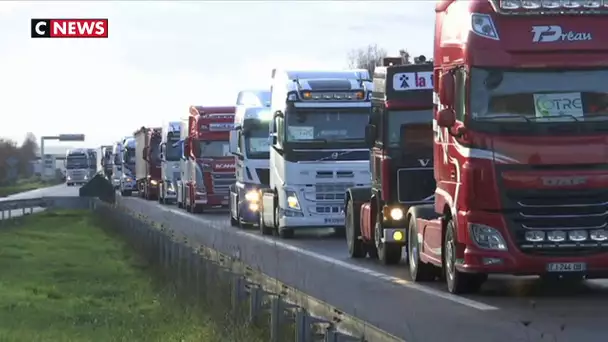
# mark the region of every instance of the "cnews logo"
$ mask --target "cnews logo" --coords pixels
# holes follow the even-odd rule
[[[108,19],[31,19],[31,38],[108,38]]]

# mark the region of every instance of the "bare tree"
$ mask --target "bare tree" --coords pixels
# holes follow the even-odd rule
[[[399,52],[399,54],[403,61],[403,64],[412,64],[411,61],[411,56],[409,52],[405,49],[400,49]]]
[[[382,59],[387,56],[387,51],[375,44],[370,44],[366,47],[355,49],[350,51],[348,55],[348,62],[350,68],[355,68],[366,69],[370,72],[370,76],[373,76],[373,74],[375,67],[382,64]]]

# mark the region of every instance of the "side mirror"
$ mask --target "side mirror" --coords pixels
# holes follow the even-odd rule
[[[449,72],[445,72],[440,76],[439,89],[439,95],[440,101],[442,105],[450,107],[454,105],[455,82],[453,73]]]
[[[377,137],[376,126],[371,124],[369,124],[365,126],[365,144],[370,148],[372,148]]]
[[[439,127],[450,128],[454,126],[456,121],[456,118],[455,113],[453,109],[443,109],[438,112],[437,117],[437,123]]]
[[[273,116],[273,120],[277,118],[277,117],[284,118],[284,115],[282,111],[277,111],[275,112],[274,112]]]
[[[278,142],[277,136],[276,133],[273,133],[269,138],[271,147],[272,145],[276,145]]]
[[[238,137],[238,131],[234,130],[231,130],[229,133],[229,151],[231,154],[235,154],[237,153]]]

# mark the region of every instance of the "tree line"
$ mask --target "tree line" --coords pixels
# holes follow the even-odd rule
[[[389,56],[387,51],[376,44],[369,44],[367,46],[351,50],[347,56],[348,68],[367,69],[373,77],[375,66],[381,66],[384,58]],[[400,49],[396,57],[400,57],[402,60],[402,64],[412,64],[418,62],[419,57],[412,58],[412,55],[405,49]]]
[[[19,145],[14,141],[10,139],[0,137],[0,184],[10,183],[15,180],[14,177],[31,177],[33,172],[31,162],[37,158],[38,144],[35,136],[31,133],[28,132],[23,142]],[[14,168],[15,172],[11,172],[11,168]]]

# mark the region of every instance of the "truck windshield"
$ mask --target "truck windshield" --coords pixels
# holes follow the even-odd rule
[[[206,158],[213,158],[231,156],[231,154],[229,151],[229,141],[201,141],[199,143],[200,149],[200,153],[199,157]]]
[[[364,141],[365,135],[365,127],[369,119],[370,109],[323,109],[311,110],[297,109],[291,112],[286,115],[286,141],[291,142],[303,143],[312,142],[321,142],[325,143],[350,141],[351,142]]]
[[[135,154],[135,150],[136,149],[127,147],[124,151],[124,163],[132,165],[136,164],[135,163],[136,158]]]
[[[77,169],[88,168],[89,166],[89,161],[86,155],[68,155],[66,158],[66,169]]]
[[[181,152],[181,147],[178,143],[175,147],[174,144],[175,144],[179,141],[179,137],[174,138],[176,139],[168,140],[166,143],[165,153],[165,157],[167,161],[178,161],[180,160]]]
[[[563,123],[588,122],[608,122],[608,70],[576,70],[554,71],[509,71],[497,69],[486,69],[474,68],[471,73],[470,92],[471,96],[470,111],[470,119],[475,122],[524,123],[535,125],[559,122]]]
[[[269,129],[267,125],[255,125],[248,129],[247,134],[245,138],[245,143],[246,153],[249,158],[254,159],[268,159],[269,155],[270,147],[268,143],[269,133]]]
[[[401,135],[401,126],[405,124],[431,124],[433,119],[433,113],[431,109],[425,110],[392,110],[388,112],[385,132],[386,132],[388,147],[400,147]],[[432,144],[432,139],[428,142]]]
[[[160,140],[158,139],[153,139],[150,141],[150,145],[151,143],[149,154],[150,158],[150,162],[154,164],[160,164]]]

